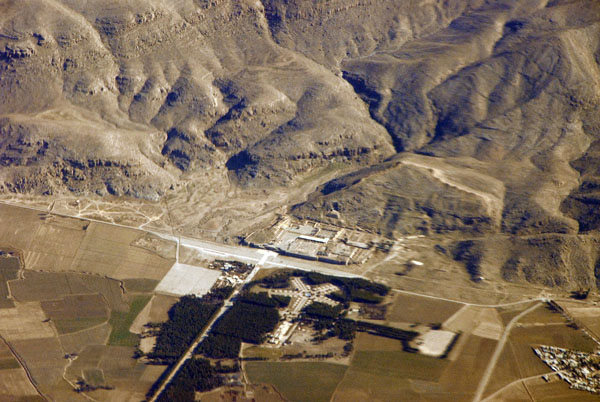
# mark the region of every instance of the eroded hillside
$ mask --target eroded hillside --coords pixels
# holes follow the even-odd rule
[[[598,145],[600,137],[600,3],[593,0],[563,1],[459,1],[394,0],[310,1],[99,1],[43,0],[0,3],[0,189],[5,195],[24,194],[46,200],[83,198],[100,201],[126,197],[133,203],[155,202],[154,208],[165,208],[154,223],[189,234],[222,238],[249,233],[280,212],[378,232],[393,238],[400,234],[426,234],[451,245],[447,253],[475,272],[491,272],[509,281],[527,281],[547,286],[589,286],[596,282],[598,211]],[[463,262],[464,241],[478,258]]]

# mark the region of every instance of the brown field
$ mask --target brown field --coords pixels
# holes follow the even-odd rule
[[[14,298],[18,301],[33,301],[54,300],[59,299],[69,294],[77,294],[92,293],[85,283],[85,279],[87,279],[88,275],[81,275],[73,273],[45,273],[25,271],[23,280],[16,280],[9,283]]]
[[[527,386],[522,382],[518,382],[504,388],[497,394],[496,393],[493,397],[489,396],[489,402],[522,401],[531,401],[531,397],[529,392],[530,386],[530,381],[527,381]],[[535,401],[539,401],[536,398]]]
[[[80,331],[76,333],[62,335],[58,337],[64,349],[67,353],[80,353],[83,348],[87,345],[101,345],[105,344],[111,331],[111,326],[107,323],[103,324],[103,325],[85,330]]]
[[[90,295],[84,295],[66,296],[62,299],[42,302],[41,307],[52,320],[65,319],[81,317],[81,318],[100,317],[108,318],[109,310],[102,296],[98,294],[92,294]]]
[[[88,329],[92,329],[108,321],[102,317],[86,317],[84,318],[80,318],[58,319],[53,321],[55,327],[59,335],[75,333]]]
[[[83,370],[83,376],[87,383],[91,385],[97,386],[102,385],[105,383],[103,371],[99,369],[95,368],[89,368],[91,369],[87,369]]]
[[[152,382],[153,383],[163,372],[166,368],[168,366],[156,365],[147,365],[144,370],[142,375],[140,377],[140,381],[148,382]]]
[[[532,345],[543,344],[577,350],[585,352],[592,352],[596,345],[594,341],[580,330],[573,329],[565,325],[554,325],[546,327],[515,327],[511,333],[510,338],[511,342],[515,343]]]
[[[12,358],[13,356],[13,354],[5,343],[0,341],[0,359],[5,359]]]
[[[445,328],[451,331],[458,332],[470,333],[474,328],[480,315],[481,315],[484,308],[479,307],[475,306],[467,305],[463,307],[443,323],[444,327]]]
[[[11,397],[33,397],[39,394],[37,392],[27,377],[25,371],[21,368],[14,369],[0,370],[0,400],[10,400],[8,399],[3,399],[4,395],[7,395]]]
[[[464,334],[465,340],[461,352],[455,361],[451,361],[441,377],[439,382],[443,386],[444,390],[453,396],[457,400],[466,400],[473,395],[477,387],[479,381],[495,349],[497,342],[493,340],[472,335]]]
[[[21,367],[20,363],[13,357],[7,357],[9,358],[4,358],[0,359],[0,370],[14,369],[19,368]]]
[[[167,320],[168,316],[168,311],[171,307],[179,298],[163,295],[153,295],[149,302],[144,307],[134,320],[129,329],[129,331],[135,334],[142,333],[144,324],[148,322],[163,322]]]
[[[521,312],[533,305],[536,302],[529,302],[527,303],[521,303],[509,306],[504,307],[500,307],[496,309],[498,312],[504,325],[506,325],[516,316]],[[544,308],[545,307],[538,307],[538,308],[532,312],[534,313]]]
[[[398,340],[389,338],[381,337],[372,335],[363,332],[358,334],[354,342],[354,349],[362,351],[402,351],[402,342]]]
[[[510,383],[524,377],[520,374],[519,365],[517,361],[517,357],[514,353],[513,349],[509,343],[505,345],[491,377],[483,395],[484,398],[490,395]]]
[[[449,365],[449,361],[401,351],[401,345],[399,341],[375,336],[364,333],[359,333],[355,342],[356,351],[352,359],[351,364],[337,388],[333,398],[334,401],[387,401],[396,400],[407,401],[418,400],[422,396],[419,392],[437,392],[444,390],[436,382],[443,374]]]
[[[148,250],[131,245],[144,233],[138,230],[111,226],[92,222],[86,231],[86,235],[70,268],[82,272],[92,272],[113,277],[118,279],[141,278],[160,280],[172,266],[174,259],[166,259]]]
[[[39,303],[18,303],[14,309],[0,309],[0,334],[9,341],[49,337],[53,337],[55,335],[50,322],[43,322],[47,318],[40,306]]]
[[[102,296],[98,294],[93,295],[85,295],[67,296],[63,299],[50,301],[46,301],[41,303],[42,308],[47,316],[51,318],[59,334],[66,334],[79,331],[96,326],[108,320],[109,310]]]
[[[145,366],[131,357],[133,355],[135,348],[131,347],[117,346],[106,346],[98,366],[99,368],[103,369],[107,381],[110,377],[113,381],[116,379],[125,379],[136,380],[140,378],[143,373]]]
[[[165,322],[168,318],[168,312],[171,307],[178,301],[178,298],[170,296],[164,295],[153,295],[151,302],[151,307],[148,316],[148,320],[151,322]]]
[[[568,384],[563,381],[554,381],[546,384],[543,380],[539,380],[536,382],[527,382],[527,388],[532,398],[537,402],[587,402],[598,401],[599,396],[588,392],[570,389]]]
[[[67,365],[68,361],[64,358],[64,352],[60,344],[56,338],[42,338],[40,339],[18,340],[11,342],[19,355],[27,362],[27,366],[36,382],[41,385],[51,385],[62,380],[63,369]]]
[[[389,309],[386,318],[387,321],[395,322],[426,323],[442,323],[460,309],[463,305],[459,303],[450,302],[405,294],[398,293]]]
[[[143,400],[144,395],[164,369],[164,365],[156,368],[142,364],[131,357],[135,348],[131,347],[119,347],[100,345],[85,347],[67,370],[67,376],[72,382],[90,370],[102,370],[104,383],[117,388],[110,391],[94,391],[93,395],[96,400]]]
[[[51,271],[60,271],[69,270],[86,233],[84,229],[89,223],[73,219],[49,216],[38,228],[35,232],[32,232],[31,241],[26,247],[21,248],[23,252],[25,266],[27,269]]]
[[[153,291],[159,282],[158,280],[149,279],[141,278],[137,278],[133,279],[127,279],[123,280],[123,284],[127,292],[140,293],[149,293]]]
[[[336,364],[317,362],[246,362],[244,366],[247,377],[253,384],[272,384],[288,400],[296,402],[310,401],[319,402],[329,402],[333,393],[346,371],[346,366]]]
[[[600,320],[597,319],[600,315],[600,307],[589,307],[591,306],[582,307],[581,304],[564,302],[560,302],[561,306],[567,309],[568,313],[574,318],[581,324],[585,326],[590,332],[600,339]]]
[[[26,209],[17,207],[9,206],[2,204],[0,207],[0,238],[6,243],[18,249],[24,249],[31,243],[32,235],[36,233],[43,221],[45,214],[40,213]]]
[[[145,278],[159,280],[164,276],[173,263],[174,257],[165,258],[150,250],[133,245],[137,240],[145,235],[143,231],[81,220],[50,215],[36,211],[2,205],[0,209],[0,238],[17,248],[23,251],[25,267],[32,270],[89,272],[121,279],[132,278]]]
[[[73,391],[73,387],[68,383],[66,381],[62,380],[50,386],[41,385],[40,387],[44,393],[46,395],[50,397],[55,401],[82,402],[91,402],[81,393],[77,393]]]
[[[101,345],[89,345],[80,350],[78,358],[73,361],[67,370],[67,376],[71,381],[76,381],[77,376],[81,376],[81,374],[85,369],[90,368],[97,367],[107,346]]]
[[[565,323],[565,319],[560,313],[553,311],[546,306],[548,305],[544,305],[539,307],[526,315],[524,317],[520,318],[519,323],[528,324],[546,324]],[[595,316],[598,317],[598,315]]]
[[[106,300],[111,310],[127,312],[129,308],[129,306],[127,298],[120,286],[120,281],[100,277],[93,275],[86,275],[85,282],[87,287],[94,293],[101,293]]]
[[[220,388],[200,395],[203,402],[250,402],[254,401],[269,402],[284,402],[286,401],[274,387],[266,384],[259,385],[249,385],[245,387],[246,393],[251,394],[253,397],[245,397],[244,387],[236,387]]]
[[[504,332],[504,325],[496,309],[492,308],[482,308],[479,315],[473,325],[474,326],[472,334],[478,336],[495,340],[499,340]]]
[[[9,289],[7,283],[7,281],[16,279],[18,276],[18,272],[20,268],[20,263],[18,257],[0,257],[0,308],[10,308],[14,307],[14,302],[8,298],[9,294]]]

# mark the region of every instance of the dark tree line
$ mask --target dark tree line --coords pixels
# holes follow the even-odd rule
[[[164,391],[163,391],[158,399],[159,402],[189,402],[195,400],[195,391],[204,392],[222,385],[222,380],[217,374],[215,370],[211,365],[209,361],[205,359],[198,359],[192,358],[187,361]]]
[[[202,354],[208,357],[217,359],[226,358],[238,358],[241,346],[241,340],[237,337],[233,337],[226,335],[212,333],[196,348],[196,353]]]
[[[247,303],[242,301],[235,304],[216,324],[214,329],[214,333],[236,337],[245,342],[257,344],[262,343],[266,333],[273,331],[279,321],[279,314],[276,308]]]
[[[341,305],[338,305],[334,307],[328,304],[319,302],[314,302],[304,308],[303,311],[307,316],[314,318],[322,318],[332,320],[337,319],[343,309]]]
[[[245,303],[274,308],[286,307],[289,303],[291,299],[289,296],[277,295],[270,296],[265,292],[252,293],[246,292],[239,297],[240,301]]]
[[[168,313],[168,320],[164,323],[160,325],[156,344],[148,358],[156,362],[170,364],[177,360],[188,348],[199,333],[204,329],[218,309],[223,305],[223,302],[231,293],[233,289],[228,287],[216,289],[201,298],[191,295],[184,296],[175,304],[171,308]]]
[[[266,334],[273,331],[279,322],[279,314],[277,308],[289,304],[290,298],[285,296],[279,298],[271,297],[265,292],[259,293],[244,293],[237,299],[235,304],[218,321],[207,338],[197,347],[196,352],[211,358],[238,358],[242,341],[257,344],[262,343]]]
[[[302,277],[303,281],[310,285],[318,285],[326,283],[330,283],[340,287],[341,291],[334,295],[335,300],[345,303],[352,301],[363,303],[380,303],[388,292],[390,287],[361,278],[347,278],[337,277],[316,272],[292,271],[281,271],[250,284],[250,286],[257,283],[266,288],[287,288],[290,284],[290,277]]]

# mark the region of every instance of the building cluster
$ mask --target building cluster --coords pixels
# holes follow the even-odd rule
[[[359,231],[311,221],[298,222],[287,216],[276,223],[272,229],[275,236],[268,242],[256,241],[250,236],[246,241],[252,246],[275,251],[280,254],[311,260],[315,260],[335,264],[350,264],[367,262],[375,249],[381,249],[381,245],[373,235],[368,233]]]
[[[221,270],[222,274],[218,279],[215,285],[216,287],[220,287],[229,286],[235,287],[242,284],[247,276],[251,270],[252,266],[244,264],[233,262],[220,262],[219,264],[213,263],[212,268],[217,268]]]
[[[536,355],[546,363],[563,380],[570,384],[570,388],[588,391],[594,393],[600,393],[600,354],[594,353],[593,354],[556,347],[542,345],[533,349]]]
[[[269,295],[280,295],[292,297],[289,305],[281,312],[281,316],[284,318],[272,334],[269,337],[269,343],[276,345],[283,345],[286,340],[292,335],[297,325],[296,319],[304,307],[313,302],[318,302],[335,306],[339,303],[327,297],[328,294],[340,291],[340,288],[332,284],[328,283],[312,286],[305,283],[299,278],[296,277],[291,279],[292,289],[269,289]]]

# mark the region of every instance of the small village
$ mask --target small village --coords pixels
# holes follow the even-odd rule
[[[556,347],[542,345],[533,349],[536,355],[546,363],[561,379],[565,381],[574,389],[583,390],[594,393],[600,393],[600,354],[593,354]],[[544,375],[546,382],[548,377]]]

